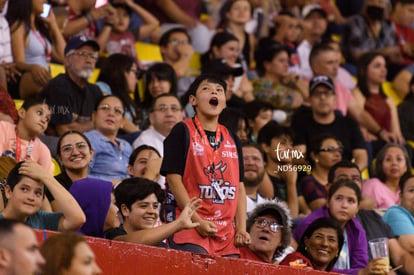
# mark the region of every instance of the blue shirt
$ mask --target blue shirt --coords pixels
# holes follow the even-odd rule
[[[414,234],[414,218],[408,210],[401,206],[395,205],[387,209],[385,213],[382,218],[384,222],[388,224],[391,228],[395,235],[398,236],[409,234]]]
[[[97,178],[109,181],[117,179],[123,179],[129,177],[127,170],[128,161],[132,151],[132,147],[126,140],[115,138],[119,145],[118,147],[101,133],[96,130],[92,130],[84,133],[89,139],[94,150],[94,155],[89,167],[89,177]]]
[[[27,218],[26,223],[29,226],[35,229],[44,229],[48,230],[57,231],[58,229],[59,221],[63,214],[60,212],[48,212],[41,210],[38,211],[38,212],[32,215]],[[0,215],[0,219],[4,218],[1,212]]]

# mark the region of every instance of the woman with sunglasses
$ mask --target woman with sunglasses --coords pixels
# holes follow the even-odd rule
[[[334,135],[328,134],[317,135],[311,142],[309,152],[309,160],[312,166],[312,173],[301,180],[298,187],[299,196],[298,199],[300,210],[303,214],[308,214],[318,208],[326,205],[328,194],[328,174],[331,167],[342,160],[343,147],[340,141],[336,139]]]
[[[88,173],[88,167],[93,157],[94,151],[88,138],[83,134],[75,130],[70,130],[61,135],[57,144],[57,158],[62,168],[62,172],[54,178],[67,190],[69,190],[73,182],[87,177]],[[50,192],[45,188],[45,194],[49,200],[54,211],[58,211],[54,198]]]
[[[119,97],[125,107],[125,114],[122,127],[120,130],[120,134],[128,134],[137,132],[139,129],[138,125],[139,121],[139,118],[137,114],[137,106],[131,97],[137,88],[138,79],[140,75],[140,70],[137,61],[132,57],[122,54],[114,54],[105,60],[98,78],[98,82],[96,83],[101,89],[103,93],[109,95],[111,94]],[[135,136],[130,139],[133,140],[138,136]]]
[[[411,164],[409,156],[404,146],[397,144],[386,144],[379,152],[376,159],[375,178],[372,178],[364,182],[362,189],[362,194],[374,199],[376,203],[376,208],[386,209],[399,203],[400,199],[400,191],[399,182],[401,178],[411,173]]]
[[[319,218],[311,223],[304,233],[298,247],[297,251],[286,256],[280,264],[283,265],[287,265],[293,267],[309,267],[321,271],[331,271],[338,259],[340,250],[344,242],[344,236],[341,228],[335,220],[331,218]]]

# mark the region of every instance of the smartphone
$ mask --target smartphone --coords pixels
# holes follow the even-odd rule
[[[46,18],[49,16],[51,9],[51,5],[47,3],[44,3],[43,6],[43,11],[40,15],[41,17]]]
[[[107,4],[108,0],[96,0],[95,7],[95,8],[99,8]]]

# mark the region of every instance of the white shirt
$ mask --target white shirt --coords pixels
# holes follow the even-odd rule
[[[11,50],[11,45],[10,32],[9,25],[6,19],[3,15],[0,14],[0,63],[3,62],[9,63],[13,62],[13,58]]]
[[[297,50],[297,52],[299,57],[300,63],[300,74],[303,79],[311,79],[313,75],[313,74],[312,70],[310,66],[309,59],[310,53],[312,49],[312,45],[306,40],[304,40],[298,45]]]
[[[246,195],[247,205],[246,212],[248,216],[255,208],[257,204],[263,203],[267,201],[266,199],[262,197],[258,192],[257,195],[256,200],[255,200],[250,197]]]

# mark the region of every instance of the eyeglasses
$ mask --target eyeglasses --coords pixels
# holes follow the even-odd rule
[[[61,148],[61,152],[65,154],[69,154],[73,152],[74,146],[71,144],[66,144],[68,145],[63,145]],[[76,147],[78,151],[84,151],[88,146],[88,144],[86,142],[82,141],[83,142],[79,142],[75,143],[75,147]]]
[[[108,113],[113,109],[115,114],[119,116],[123,116],[124,114],[124,113],[123,109],[122,109],[118,107],[111,108],[111,106],[107,104],[104,104],[102,105],[96,109],[99,110],[100,110],[106,113]]]
[[[341,154],[343,153],[344,149],[343,147],[331,147],[333,146],[325,148],[321,148],[320,147],[319,152],[339,152]]]
[[[255,225],[260,228],[264,228],[269,225],[270,230],[274,233],[276,233],[280,231],[283,227],[284,226],[277,224],[279,223],[269,221],[269,220],[262,218],[258,218],[256,219],[255,220]]]
[[[189,43],[189,41],[187,40],[172,39],[168,41],[170,42],[168,43],[170,43],[175,46],[178,45],[188,45]]]
[[[95,59],[93,60],[97,60],[99,56],[97,52],[92,53],[84,51],[79,50],[77,51],[72,51],[72,53],[67,54],[69,55],[71,55],[75,54],[80,57],[85,58],[89,57],[90,58]]]
[[[169,106],[167,105],[161,105],[157,108],[154,108],[154,111],[158,111],[163,113],[167,113],[169,111],[167,110],[171,110],[174,113],[180,112],[182,110],[180,106],[174,105]]]

